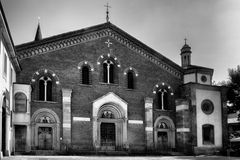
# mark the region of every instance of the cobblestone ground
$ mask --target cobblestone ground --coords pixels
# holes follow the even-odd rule
[[[9,157],[5,157],[1,160],[240,160],[240,157],[232,157],[214,156],[196,156],[198,157],[190,156],[135,156],[137,157],[131,156],[89,156],[13,156]]]

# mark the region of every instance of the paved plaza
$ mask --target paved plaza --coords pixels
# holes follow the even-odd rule
[[[3,160],[240,160],[240,157],[233,157],[215,156],[12,156],[10,157],[4,157]]]

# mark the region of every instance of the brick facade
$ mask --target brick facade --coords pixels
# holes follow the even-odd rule
[[[176,114],[176,109],[175,100],[179,98],[186,98],[184,91],[180,86],[183,85],[183,69],[179,66],[165,57],[148,47],[110,23],[102,24],[85,30],[81,30],[60,35],[41,40],[37,42],[33,42],[17,46],[17,52],[20,59],[22,70],[17,76],[17,83],[22,84],[28,84],[32,86],[31,103],[31,115],[39,109],[44,108],[51,109],[57,114],[60,119],[60,137],[64,137],[64,125],[62,125],[64,116],[63,105],[63,96],[62,89],[68,89],[72,90],[70,99],[71,117],[71,141],[67,144],[69,148],[76,150],[94,150],[93,133],[93,119],[92,114],[94,101],[110,92],[114,93],[126,102],[128,106],[127,111],[127,120],[134,120],[143,121],[143,124],[127,124],[127,136],[128,146],[124,147],[130,151],[142,151],[148,149],[146,146],[145,117],[145,98],[149,97],[153,99],[153,114],[152,116],[153,126],[158,117],[169,117],[175,125],[173,131],[177,127],[184,127],[179,124],[180,119],[187,123],[189,118],[193,118],[192,124],[187,124],[185,127],[190,128],[192,132],[185,135],[187,142],[181,141],[183,135],[177,134],[176,139],[172,140],[176,146],[172,147],[181,152],[190,152],[193,150],[188,146],[186,150],[180,149],[182,145],[189,145],[191,140],[192,145],[196,145],[194,142],[196,138],[194,132],[194,111],[183,111],[179,114]],[[38,101],[38,80],[41,76],[49,74],[51,73],[53,84],[53,102]],[[103,66],[101,61],[102,57],[112,58],[116,62],[114,79],[114,84],[103,83]],[[154,89],[159,85],[167,86],[173,94],[168,97],[169,105],[169,110],[161,110],[158,105],[157,94],[154,94]],[[80,62],[90,64],[90,85],[82,84],[82,77]],[[134,89],[127,89],[127,78],[125,72],[128,67],[133,67],[135,72],[134,79]],[[72,117],[77,117],[90,118],[90,121],[74,121]],[[109,47],[106,43],[108,40],[112,43]],[[157,151],[156,146],[151,149]],[[154,134],[155,129],[152,125],[153,133]],[[194,110],[194,104],[190,109]],[[81,36],[78,41],[77,36]],[[188,88],[184,87],[185,91]],[[189,139],[189,136],[194,137]],[[191,100],[189,105],[191,107]],[[156,139],[152,136],[154,141]]]

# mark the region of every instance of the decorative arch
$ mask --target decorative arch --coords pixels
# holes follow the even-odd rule
[[[34,148],[39,149],[41,150],[43,145],[41,144],[46,142],[42,138],[50,137],[47,142],[48,142],[48,146],[47,150],[59,150],[60,148],[60,120],[58,116],[53,110],[45,108],[42,108],[36,111],[35,111],[31,118],[31,129],[32,135],[31,133],[32,139],[32,144]],[[47,136],[42,135],[44,134],[47,135]],[[50,143],[49,141],[50,139]]]
[[[57,99],[56,92],[57,94],[57,89],[60,83],[59,78],[53,71],[46,69],[40,69],[34,73],[31,80],[32,92],[33,93],[32,96],[34,100],[47,101],[56,101]],[[45,89],[45,82],[47,87]],[[47,90],[47,92],[44,91]]]
[[[98,117],[102,117],[103,112],[106,111],[111,111],[114,116],[115,119],[123,118],[124,117],[124,113],[123,110],[122,112],[120,108],[115,105],[117,104],[112,104],[108,103],[110,104],[106,104],[100,107],[98,113]]]
[[[173,148],[175,148],[175,126],[172,119],[169,117],[165,116],[161,116],[157,118],[154,123],[154,138],[155,148],[156,148],[158,152],[163,152],[169,150],[170,150]],[[164,124],[165,126],[160,126]]]
[[[136,77],[140,76],[139,75],[138,71],[134,68],[130,66],[131,67],[129,67],[125,69],[124,70],[124,75],[127,75],[127,73],[129,70],[134,72]]]
[[[117,84],[119,81],[118,72],[119,74],[119,69],[121,66],[121,65],[117,57],[109,53],[106,55],[102,55],[98,58],[97,63],[99,65],[100,79],[101,82],[109,84]]]
[[[116,65],[119,69],[121,66],[120,62],[117,57],[109,53],[107,54],[105,54],[98,57],[97,62],[98,65],[102,64],[105,60],[109,59],[115,62]]]
[[[37,120],[37,119],[42,116],[46,115],[51,117],[54,121],[54,123],[56,123],[60,124],[60,120],[58,116],[53,110],[45,108],[42,108],[34,112],[34,114],[33,114],[31,119],[31,123],[39,123],[35,121]]]
[[[158,117],[155,121],[154,126],[154,128],[157,128],[158,123],[163,122],[168,125],[168,128],[174,130],[175,130],[175,126],[171,118],[170,118],[166,116],[162,116]]]
[[[131,67],[126,68],[124,71],[125,78],[124,76],[125,81],[125,85],[127,89],[136,89],[137,79],[136,77],[138,77],[138,73],[136,69],[130,66]]]
[[[92,64],[93,63],[91,63],[87,61],[81,61],[78,65],[78,67],[80,74],[79,73],[80,77],[80,82],[81,84],[85,84],[88,85],[92,83],[92,76],[91,72],[95,71],[94,70],[94,68]]]
[[[54,80],[56,84],[60,84],[60,82],[59,78],[52,70],[46,69],[39,69],[39,70],[35,72],[32,76],[30,84],[32,85],[33,84],[41,77],[45,75],[48,76],[49,76]]]
[[[93,71],[94,71],[94,67],[92,63],[88,61],[81,61],[78,65],[78,69],[81,70],[83,65],[84,67],[85,65],[89,66],[90,70]]]
[[[155,86],[154,84],[153,90],[153,94],[156,94],[159,90],[160,89],[164,88],[165,89],[173,96],[174,94],[173,88],[167,83],[165,82],[161,82],[157,83]]]
[[[173,108],[171,106],[173,105],[172,100],[174,94],[173,91],[172,87],[168,84],[164,82],[160,83],[159,83],[154,86],[153,90],[153,94],[155,94],[155,108],[163,110],[169,110]]]

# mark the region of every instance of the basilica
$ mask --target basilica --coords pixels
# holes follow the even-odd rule
[[[192,49],[186,42],[179,50],[179,58],[181,58],[181,66],[146,45],[107,20],[108,22],[42,39],[40,24],[39,23],[35,38],[32,42],[15,46],[15,52],[20,68],[16,73],[16,80],[13,84],[11,115],[11,124],[7,123],[11,129],[8,134],[9,138],[4,140],[8,145],[1,146],[2,153],[29,153],[42,154],[46,153],[57,154],[61,153],[112,152],[141,153],[156,153],[163,154],[176,152],[186,154],[215,154],[224,150],[227,146],[227,135],[226,92],[225,88],[212,85],[213,69],[191,64]],[[6,104],[1,102],[1,108],[7,108]],[[2,124],[6,123],[2,117]]]

